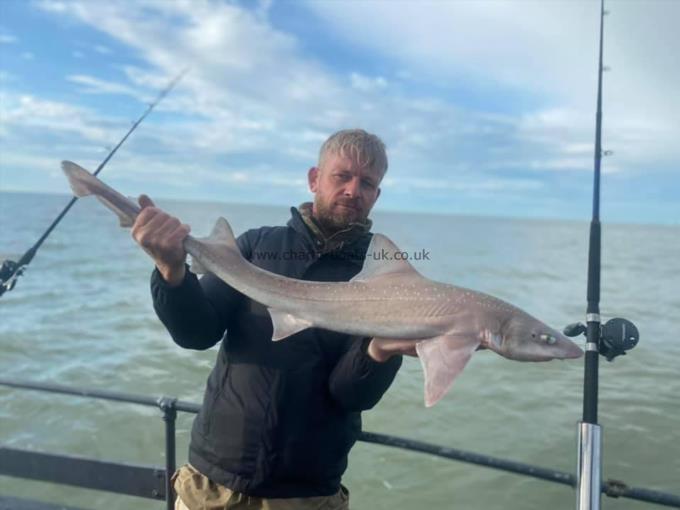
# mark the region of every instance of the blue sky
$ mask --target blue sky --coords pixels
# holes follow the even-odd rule
[[[0,0],[0,190],[69,192],[58,163],[69,158],[93,170],[165,84],[186,66],[190,72],[106,167],[103,178],[130,195],[289,205],[307,200],[306,170],[316,162],[318,147],[331,132],[348,127],[362,127],[384,138],[391,164],[377,209],[522,217],[588,219],[591,213],[598,9],[597,1],[484,0],[480,1],[293,1],[123,0],[112,1]],[[605,75],[604,146],[615,153],[603,161],[602,220],[680,224],[680,94],[679,38],[674,24],[680,17],[680,2],[669,0],[610,0],[605,35],[605,61],[613,70]]]

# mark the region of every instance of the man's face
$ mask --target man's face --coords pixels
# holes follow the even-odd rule
[[[361,167],[351,159],[339,154],[330,154],[325,159],[323,168],[314,167],[309,170],[308,179],[310,190],[315,194],[313,208],[313,215],[322,226],[330,230],[340,230],[355,222],[364,222],[367,218],[380,193],[379,185],[382,178],[382,172],[365,166]]]

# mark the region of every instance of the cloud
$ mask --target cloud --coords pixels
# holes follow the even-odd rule
[[[59,176],[60,172],[60,160],[56,157],[52,157],[14,153],[3,154],[3,167],[7,169],[11,169],[15,171],[28,169],[37,170],[53,177]]]
[[[408,190],[421,190],[430,191],[435,190],[439,192],[445,191],[468,192],[499,192],[530,191],[541,189],[544,185],[541,181],[530,179],[491,179],[487,178],[459,180],[430,179],[416,178],[396,178],[386,177],[381,187]]]
[[[143,97],[138,90],[123,84],[115,83],[109,81],[103,80],[87,75],[70,75],[65,78],[69,81],[84,86],[79,91],[79,92],[91,94],[113,94],[128,95],[140,99]]]
[[[55,0],[42,0],[37,3],[37,6],[44,11],[55,13],[63,13],[67,11],[68,7],[66,2],[59,1]]]
[[[595,37],[597,4],[587,2],[517,2],[490,0],[485,2],[373,2],[366,4],[309,1],[306,5],[340,37],[352,38],[353,43],[389,56],[413,72],[426,74],[435,79],[460,79],[478,81],[492,80],[499,85],[522,88],[538,92],[571,91],[575,85],[582,89],[584,72],[579,77],[570,75],[575,66],[582,71],[589,70],[590,60],[584,61],[583,55],[593,55]],[[564,71],[555,75],[557,61]],[[563,44],[566,37],[570,44]]]
[[[101,45],[95,45],[93,49],[98,53],[105,55],[109,55],[113,53],[111,49],[105,46]]]
[[[0,71],[0,84],[10,82],[16,80],[17,76],[12,73],[2,70],[4,71]]]
[[[387,80],[382,77],[377,77],[373,78],[356,73],[351,73],[350,78],[352,86],[356,89],[363,91],[372,91],[387,88]]]
[[[161,87],[165,81],[187,63],[191,63],[191,70],[178,89],[161,107],[163,111],[195,116],[202,134],[195,146],[224,153],[246,150],[281,151],[288,155],[316,152],[319,140],[338,128],[350,125],[363,125],[380,132],[395,150],[414,159],[432,150],[444,157],[442,146],[455,147],[468,141],[462,138],[496,129],[482,118],[436,99],[388,94],[388,80],[382,76],[370,76],[357,72],[350,73],[351,89],[345,86],[345,77],[336,75],[319,62],[306,57],[295,37],[272,28],[261,11],[253,12],[232,5],[204,2],[141,2],[133,4],[74,2],[59,5],[58,10],[91,25],[135,49],[151,66],[146,68],[126,68],[126,74],[134,85]],[[309,132],[323,133],[312,141],[301,134]],[[107,90],[98,82],[98,90]]]
[[[455,84],[469,89],[490,88],[524,96],[533,95],[533,102],[541,106],[532,114],[536,123],[535,135],[543,126],[552,134],[578,134],[582,145],[586,131],[593,138],[599,20],[599,3],[565,1],[533,2],[490,0],[483,2],[321,2],[309,1],[305,4],[336,36],[355,46],[363,53],[369,52],[393,60],[397,75],[405,79],[418,79],[445,86]],[[604,76],[606,145],[628,161],[627,170],[640,172],[643,152],[649,164],[667,168],[680,158],[680,148],[672,141],[680,138],[680,96],[675,92],[680,76],[676,52],[670,51],[678,42],[673,20],[680,19],[680,2],[651,0],[644,2],[619,2],[610,4],[605,26],[605,64],[613,69]],[[521,118],[519,129],[524,130],[527,119]],[[564,118],[549,118],[558,113]]]
[[[109,143],[113,138],[111,129],[102,125],[92,111],[82,107],[62,102],[43,100],[31,95],[24,95],[4,94],[0,112],[5,127],[9,130],[13,129],[30,131],[34,130],[58,134],[76,134],[91,142],[102,143]]]
[[[146,102],[149,91],[158,91],[186,65],[191,69],[176,89],[157,108],[163,120],[137,132],[126,151],[137,159],[118,158],[140,180],[160,171],[170,185],[181,186],[186,177],[179,169],[192,170],[192,183],[224,183],[243,189],[304,187],[304,172],[316,159],[320,143],[336,129],[358,126],[380,134],[389,146],[390,172],[385,187],[413,191],[413,201],[441,189],[467,194],[513,191],[518,194],[547,187],[548,179],[566,179],[592,168],[596,6],[588,2],[310,2],[307,6],[320,26],[362,57],[345,68],[336,67],[334,57],[308,51],[307,33],[284,32],[272,18],[277,12],[268,1],[245,5],[205,0],[106,2],[44,0],[38,4],[45,12],[98,30],[106,39],[106,49],[124,47],[135,59],[116,65],[126,78],[112,82],[92,70],[66,78],[79,93],[127,95]],[[620,76],[607,75],[605,139],[619,161],[615,169],[624,176],[677,161],[679,147],[673,141],[677,130],[671,114],[679,103],[670,86],[650,89],[658,80],[660,63],[668,64],[668,51],[654,58],[647,74],[640,72],[641,52],[633,52],[629,68],[620,57],[633,42],[621,40],[622,24],[629,16],[629,3],[616,6],[620,18],[608,28],[608,61]],[[11,106],[37,116],[13,116],[14,125],[26,131],[37,126],[41,133],[76,133],[81,139],[74,142],[113,143],[130,124],[80,107],[30,96],[33,103]],[[656,21],[658,9],[654,3],[648,17]],[[45,111],[35,106],[44,101]]]
[[[14,36],[6,33],[2,33],[1,35],[0,33],[0,44],[13,44],[17,42],[17,38]]]
[[[279,172],[271,171],[271,169],[262,169],[257,167],[248,171],[239,170],[227,172],[218,178],[230,185],[234,185],[245,184],[257,186],[269,187],[292,188],[296,190],[300,190],[305,189],[307,183],[306,179],[300,177],[294,178]]]

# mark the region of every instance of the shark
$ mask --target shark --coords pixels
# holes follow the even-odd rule
[[[581,348],[564,335],[514,305],[485,293],[429,279],[421,274],[406,260],[399,256],[400,250],[388,237],[378,233],[373,234],[361,271],[348,282],[322,282],[293,279],[261,269],[243,257],[227,220],[219,218],[209,236],[204,238],[187,236],[184,241],[184,249],[192,258],[191,271],[199,274],[210,272],[241,293],[268,308],[273,327],[272,341],[286,339],[307,328],[321,328],[359,337],[392,340],[416,341],[416,352],[424,372],[424,400],[427,407],[433,406],[447,393],[476,350],[488,349],[508,359],[520,361],[542,361],[577,358],[583,355]],[[76,197],[93,195],[118,216],[121,227],[131,227],[140,211],[141,207],[72,161],[63,161],[62,168]]]

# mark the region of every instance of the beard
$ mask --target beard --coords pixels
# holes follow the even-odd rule
[[[365,223],[367,218],[360,206],[354,203],[347,202],[348,206],[356,207],[356,209],[349,209],[338,207],[337,204],[327,204],[315,197],[314,204],[314,217],[325,232],[332,233],[347,228],[353,223]]]

